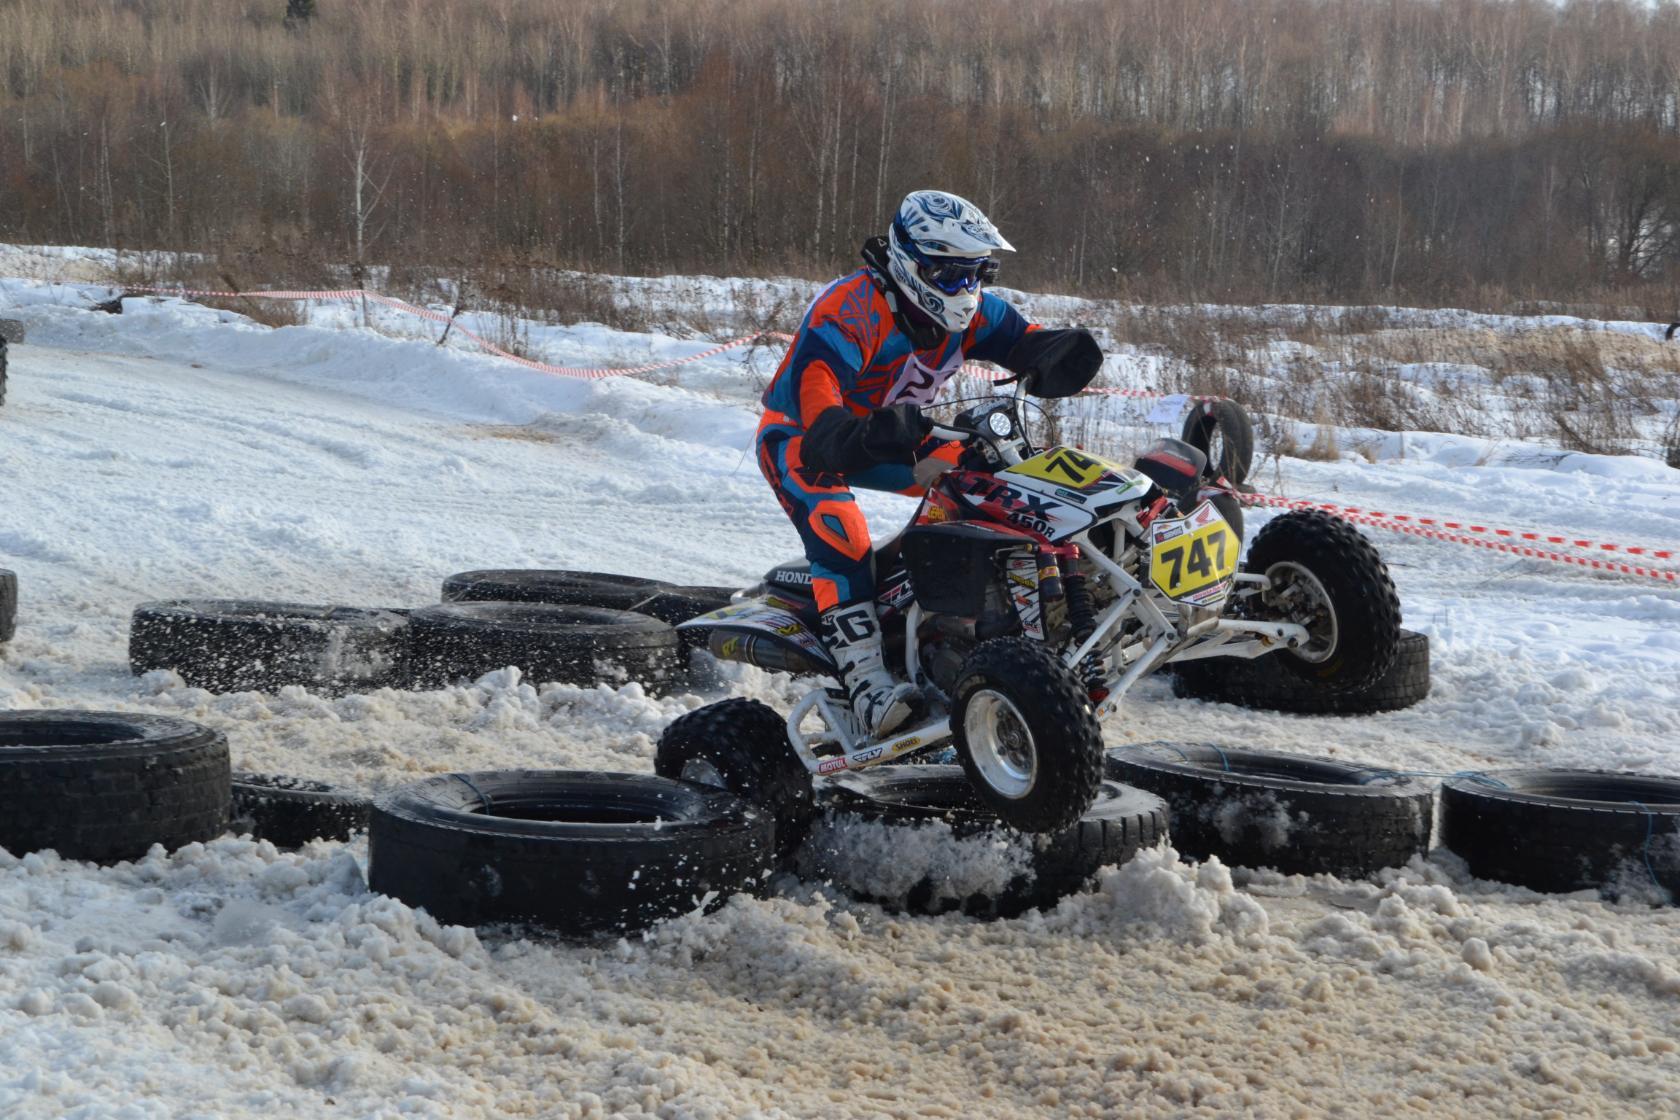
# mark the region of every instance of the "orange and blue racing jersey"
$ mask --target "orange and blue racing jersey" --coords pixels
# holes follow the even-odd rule
[[[781,365],[762,398],[767,411],[764,424],[803,430],[825,410],[839,404],[857,416],[892,404],[932,404],[943,384],[959,371],[965,360],[1001,362],[1032,326],[1014,308],[992,292],[983,291],[974,319],[961,334],[948,334],[939,347],[919,352],[894,324],[891,308],[867,271],[862,269],[834,282],[819,295],[808,310]]]

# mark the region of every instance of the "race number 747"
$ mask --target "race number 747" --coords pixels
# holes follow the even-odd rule
[[[1227,523],[1209,505],[1204,504],[1185,517],[1161,521],[1152,526],[1153,545],[1150,563],[1150,581],[1170,598],[1181,599],[1194,595],[1231,578],[1235,572],[1240,545]]]

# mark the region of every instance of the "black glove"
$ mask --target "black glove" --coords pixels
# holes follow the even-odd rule
[[[1056,398],[1074,395],[1084,389],[1102,368],[1103,358],[1099,345],[1089,331],[1081,328],[1031,330],[1021,338],[1001,364],[1017,375],[1030,379],[1027,392],[1042,398]]]
[[[839,406],[824,410],[808,427],[802,443],[802,460],[807,467],[821,472],[841,474],[862,470],[881,463],[913,464],[916,450],[932,429],[933,424],[915,405],[901,404],[878,409],[860,417]]]

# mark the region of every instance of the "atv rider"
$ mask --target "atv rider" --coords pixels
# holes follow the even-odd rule
[[[930,438],[932,423],[920,412],[967,360],[992,361],[1019,375],[1072,361],[1094,371],[1102,358],[1093,338],[1084,330],[1045,330],[1029,323],[1003,299],[982,289],[999,271],[993,252],[1014,250],[976,205],[946,191],[919,190],[903,199],[886,237],[872,237],[862,248],[864,268],[830,284],[813,302],[762,401],[766,409],[757,434],[758,464],[801,537],[810,564],[822,640],[833,656],[860,726],[872,738],[894,731],[919,712],[923,697],[913,683],[895,681],[884,665],[883,639],[876,610],[874,556],[865,517],[856,505],[851,485],[919,496],[958,461],[963,445]]]

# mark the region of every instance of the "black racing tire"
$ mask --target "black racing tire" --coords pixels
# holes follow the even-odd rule
[[[1542,892],[1565,892],[1595,887],[1615,894],[1665,892],[1670,903],[1680,894],[1680,777],[1588,770],[1509,769],[1450,778],[1442,785],[1441,824],[1442,844],[1466,860],[1470,872],[1479,878],[1520,885]]]
[[[1161,797],[1114,782],[1101,782],[1094,804],[1073,825],[1046,835],[1028,835],[1003,825],[977,795],[961,767],[952,764],[908,767],[885,766],[844,774],[819,793],[822,816],[797,859],[803,877],[830,881],[854,897],[909,913],[939,914],[957,911],[976,917],[1009,917],[1054,905],[1060,899],[1080,891],[1100,867],[1121,864],[1168,839],[1168,810]],[[952,841],[974,841],[986,883],[963,882],[939,843],[916,835],[921,830],[947,828]],[[896,826],[886,839],[894,854],[890,861],[855,860],[846,841],[846,830],[860,821]],[[1020,869],[1004,880],[1010,864]]]
[[[981,800],[1004,822],[1025,832],[1054,832],[1073,825],[1092,805],[1102,779],[1104,743],[1085,687],[1044,644],[1024,638],[998,638],[980,644],[960,667],[952,693],[951,719],[958,759]],[[986,726],[1000,727],[996,749],[987,749]],[[1030,737],[1024,744],[1010,731],[1024,722]],[[1019,764],[1004,757],[1013,751],[1021,755]],[[988,708],[1002,723],[987,723]]]
[[[232,776],[232,831],[269,841],[279,848],[297,848],[314,839],[343,840],[367,828],[371,799],[356,792],[323,782],[278,775],[236,772]]]
[[[1110,778],[1157,793],[1169,803],[1174,846],[1183,854],[1199,860],[1215,855],[1229,865],[1272,868],[1287,873],[1366,877],[1385,867],[1399,866],[1428,851],[1433,820],[1434,786],[1426,781],[1368,765],[1271,752],[1185,743],[1152,743],[1113,749],[1106,758]]]
[[[1305,569],[1325,590],[1335,622],[1335,641],[1320,659],[1309,661],[1291,649],[1276,654],[1280,665],[1325,691],[1354,692],[1371,686],[1387,672],[1396,655],[1401,627],[1400,602],[1388,570],[1377,549],[1349,523],[1319,510],[1291,510],[1262,526],[1249,549],[1245,570],[1256,574],[1287,573],[1291,567]]]
[[[528,602],[452,602],[414,610],[409,617],[407,677],[419,687],[441,687],[459,679],[471,679],[513,665],[535,684],[555,682],[586,685],[634,680],[651,691],[663,691],[680,669],[680,644],[673,627],[650,617],[622,610]]]
[[[723,788],[762,809],[773,821],[777,866],[787,866],[809,829],[815,810],[810,775],[789,744],[785,718],[762,702],[733,697],[692,711],[673,721],[661,735],[655,754],[655,772],[663,777]]]
[[[736,588],[714,586],[673,586],[663,588],[636,602],[628,609],[656,618],[673,626],[730,605]]]
[[[0,713],[0,847],[16,855],[53,848],[62,858],[107,863],[140,858],[156,843],[170,849],[211,839],[224,832],[229,818],[230,770],[227,742],[221,733],[176,717],[113,712],[54,710]]]
[[[477,570],[450,575],[443,583],[442,597],[445,602],[526,602],[630,610],[656,593],[672,588],[671,584],[657,580],[606,573],[554,570],[516,570]]]
[[[0,338],[0,406],[4,405],[5,400],[8,374],[8,346],[5,338]]]
[[[629,609],[656,618],[673,626],[729,605],[736,589],[716,586],[671,586],[658,589],[645,598],[633,603]],[[709,632],[702,629],[678,631],[679,638],[685,650],[690,652],[708,647]]]
[[[573,937],[617,935],[643,929],[661,919],[721,905],[729,895],[759,889],[771,871],[772,825],[768,816],[726,791],[648,775],[568,771],[503,771],[438,776],[383,795],[375,801],[369,827],[369,887],[426,910],[440,921],[455,924],[536,923]]]
[[[1180,698],[1228,703],[1247,708],[1311,715],[1367,715],[1409,708],[1427,697],[1430,690],[1430,655],[1427,635],[1402,629],[1394,663],[1372,686],[1356,692],[1335,692],[1322,689],[1281,667],[1275,654],[1252,659],[1216,657],[1173,664],[1173,693]]]
[[[16,574],[10,570],[0,569],[0,643],[8,641],[15,636],[17,607],[18,603],[18,588]]]
[[[270,692],[291,684],[326,692],[360,691],[389,685],[406,649],[406,611],[237,600],[175,600],[141,604],[133,612],[129,644],[130,669],[137,675],[156,669],[174,669],[186,684],[220,693],[253,690]]]
[[[1196,402],[1184,423],[1180,438],[1208,456],[1205,477],[1212,479],[1223,477],[1234,485],[1245,483],[1253,464],[1254,446],[1254,431],[1252,422],[1245,409],[1233,399],[1215,399]]]

